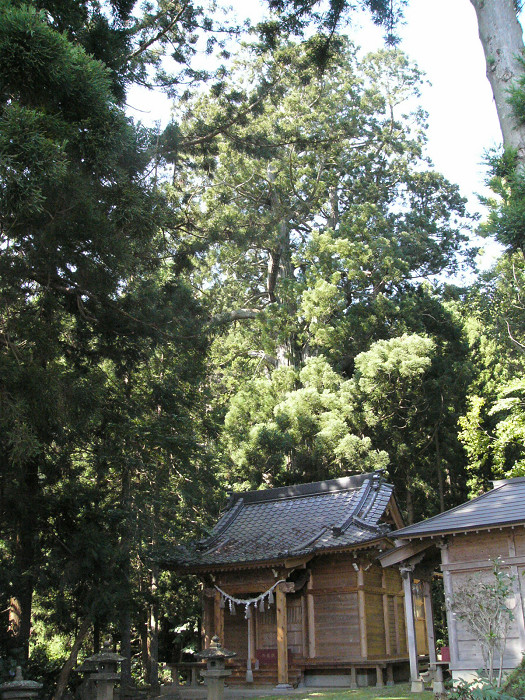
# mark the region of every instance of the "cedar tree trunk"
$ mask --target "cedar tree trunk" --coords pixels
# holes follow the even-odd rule
[[[509,90],[525,72],[524,66],[520,61],[524,46],[521,26],[517,18],[514,0],[471,0],[476,12],[480,39],[483,47],[486,61],[487,76],[491,85],[503,138],[504,147],[517,150],[520,167],[525,166],[525,126],[518,124],[514,117],[513,109],[509,103]]]

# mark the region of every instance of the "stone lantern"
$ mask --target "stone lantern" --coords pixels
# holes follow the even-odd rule
[[[113,700],[113,693],[115,684],[120,678],[118,666],[125,658],[111,651],[110,646],[110,640],[106,640],[102,651],[86,659],[83,663],[77,670],[85,675],[81,687],[81,694],[82,700]]]
[[[224,679],[231,675],[231,671],[225,668],[226,659],[236,656],[236,653],[223,648],[220,643],[218,636],[214,636],[210,644],[209,648],[195,654],[197,658],[207,661],[207,670],[200,673],[206,679],[208,692],[207,696],[208,700],[223,700],[224,696]]]
[[[40,689],[42,688],[42,684],[35,681],[27,680],[23,679],[21,667],[17,666],[14,680],[0,685],[0,693],[3,700],[30,700],[37,697]]]

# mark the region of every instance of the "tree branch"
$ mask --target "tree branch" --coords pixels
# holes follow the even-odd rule
[[[521,343],[512,336],[510,325],[508,321],[509,320],[506,320],[508,335],[511,341],[521,352],[525,353],[525,345]]]
[[[257,318],[261,312],[260,310],[252,309],[238,309],[214,315],[210,320],[209,325],[212,326],[224,325],[241,320],[249,320]]]
[[[164,29],[160,31],[153,37],[149,40],[140,45],[136,51],[129,55],[128,60],[136,58],[149,48],[153,44],[155,43],[168,33],[175,25],[180,19],[182,15],[188,6],[187,4],[183,4],[181,8],[175,17]]]
[[[250,351],[247,353],[249,357],[258,358],[262,360],[267,364],[273,367],[278,367],[278,362],[277,358],[267,354],[263,351]]]

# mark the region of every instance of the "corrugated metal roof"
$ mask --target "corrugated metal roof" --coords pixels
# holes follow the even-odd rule
[[[296,486],[234,494],[231,498],[228,508],[207,539],[179,547],[165,562],[188,568],[269,561],[299,556],[315,552],[364,544],[379,538],[389,531],[390,527],[379,522],[386,509],[394,487],[385,482],[380,473],[372,473]]]
[[[525,524],[525,477],[518,478],[495,482],[495,488],[470,501],[429,519],[396,531],[391,535],[397,539],[407,539],[415,537],[430,536],[452,532],[485,529],[500,526],[507,526],[515,524]]]

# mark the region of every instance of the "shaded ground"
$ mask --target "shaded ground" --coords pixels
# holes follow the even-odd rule
[[[249,698],[253,700],[263,700],[270,697],[276,700],[286,700],[290,697],[294,700],[373,700],[377,699],[386,700],[434,700],[434,695],[430,690],[423,693],[410,693],[410,684],[405,683],[381,689],[373,688],[360,688],[356,690],[346,689],[338,689],[307,688],[293,690],[285,692],[276,690],[272,688],[247,689],[225,688],[225,700],[239,700],[243,698]],[[192,688],[184,689],[180,688],[180,700],[204,700],[206,696],[206,688],[198,689]],[[168,695],[165,700],[173,700]]]

